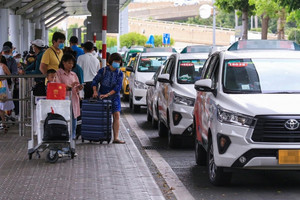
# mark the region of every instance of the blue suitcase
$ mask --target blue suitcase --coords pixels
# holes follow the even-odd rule
[[[111,100],[110,100],[89,99],[91,100],[83,100],[82,103],[82,112],[81,116],[82,122],[81,129],[81,133],[82,143],[86,140],[98,142],[102,143],[103,141],[107,141],[108,144],[111,140],[112,122],[112,104]]]

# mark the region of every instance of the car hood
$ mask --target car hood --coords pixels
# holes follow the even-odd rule
[[[144,83],[148,80],[152,79],[152,78],[154,74],[154,72],[148,72],[144,73],[138,72],[140,73],[136,74],[136,80]]]
[[[196,99],[196,90],[194,88],[194,84],[174,84],[174,92],[175,92],[180,95],[186,96],[192,98]]]
[[[300,108],[299,104],[300,100],[300,94],[220,94],[220,106],[226,109],[236,112],[252,116],[259,115],[300,115]]]

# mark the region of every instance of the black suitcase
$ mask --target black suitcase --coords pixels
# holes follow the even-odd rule
[[[112,122],[112,104],[111,100],[105,100],[92,99],[88,100],[83,100],[82,105],[82,113],[81,117],[82,121],[81,128],[81,133],[82,143],[86,140],[98,142],[102,143],[103,141],[107,141],[108,144],[111,140]]]

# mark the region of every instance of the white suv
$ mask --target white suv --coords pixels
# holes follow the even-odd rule
[[[183,54],[173,54],[167,61],[164,68],[158,78],[159,83],[158,100],[158,114],[159,118],[158,125],[158,132],[160,136],[168,135],[168,145],[173,148],[180,146],[183,139],[192,137],[193,110],[196,93],[194,89],[194,85],[195,81],[199,80],[201,75],[201,71],[206,59],[207,59],[208,53],[185,53]]]
[[[295,51],[300,48],[291,41],[250,41],[238,41],[227,51],[216,52],[210,56],[204,66],[201,80],[197,81],[195,85],[197,96],[194,108],[194,130],[196,137],[195,155],[197,164],[202,165],[208,164],[208,173],[210,182],[215,185],[223,185],[229,182],[231,178],[231,168],[258,169],[300,169],[300,69],[300,51]],[[267,50],[272,47],[276,49]],[[264,50],[260,49],[261,44]]]
[[[138,53],[134,62],[133,66],[130,66],[126,68],[127,71],[131,71],[132,73],[130,74],[129,81],[129,103],[131,108],[133,108],[134,112],[139,112],[140,108],[140,106],[146,106],[146,98],[147,86],[145,83],[146,81],[151,79],[154,74],[157,70],[172,53],[173,52],[153,52],[149,53]]]

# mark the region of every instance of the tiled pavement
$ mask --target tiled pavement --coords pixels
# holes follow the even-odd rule
[[[19,137],[17,126],[11,127],[8,133],[4,133],[0,130],[0,199],[27,200],[41,199],[45,200],[62,199],[66,200],[71,199],[89,199],[94,200],[99,199],[103,200],[108,199],[136,200],[165,199],[154,180],[144,160],[130,137],[123,126],[121,125],[120,134],[120,138],[126,141],[126,145],[118,144],[102,144],[77,141],[76,148],[78,155],[74,160],[67,158],[59,159],[55,164],[51,164],[45,161],[46,152],[42,153],[40,160],[34,154],[32,160],[28,160],[27,149],[27,143],[28,137]]]

